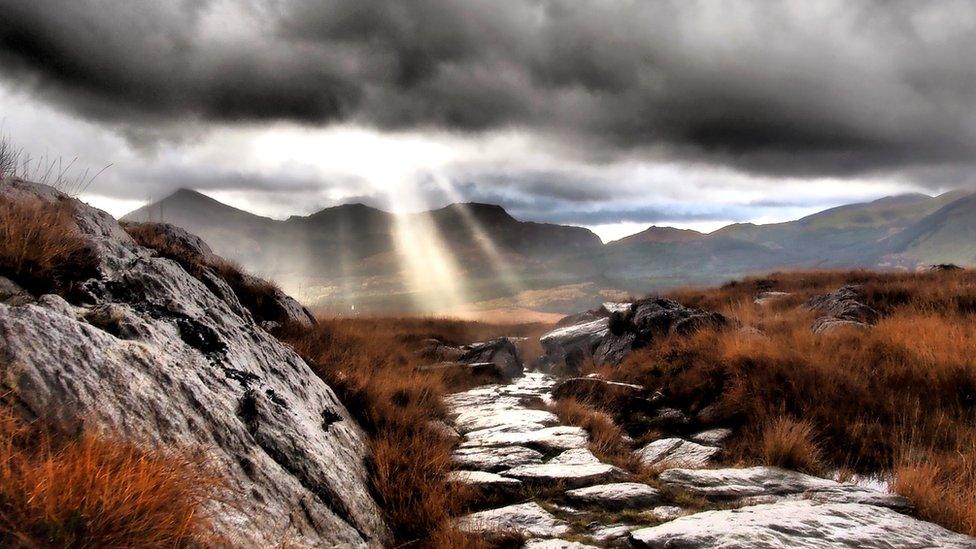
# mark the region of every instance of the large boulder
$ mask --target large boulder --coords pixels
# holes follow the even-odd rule
[[[553,372],[578,375],[581,365],[590,358],[596,365],[619,364],[633,349],[645,346],[657,338],[673,335],[687,335],[705,327],[720,327],[729,324],[729,320],[721,314],[686,307],[672,300],[661,298],[647,298],[628,304],[606,304],[599,309],[563,319],[554,330],[542,336],[541,341],[545,354],[539,363],[542,368]]]
[[[508,380],[521,376],[523,372],[523,364],[519,350],[512,338],[503,337],[484,342],[475,343],[461,347],[461,354],[456,360],[461,364],[492,363],[497,365],[503,376]]]
[[[258,326],[219,279],[212,282],[222,290],[219,294],[175,262],[137,245],[111,216],[41,185],[9,180],[0,190],[0,195],[15,200],[71,201],[80,233],[97,255],[97,276],[78,282],[86,289],[85,299],[70,304],[56,294],[0,305],[0,349],[2,382],[26,417],[41,417],[66,433],[84,430],[107,433],[150,446],[202,449],[238,498],[210,503],[217,533],[235,546],[262,547],[277,545],[284,539],[297,546],[382,546],[389,535],[367,486],[365,435],[329,387],[291,350]],[[205,245],[186,241],[205,252]]]
[[[857,285],[848,285],[830,293],[812,298],[808,303],[808,307],[822,315],[815,320],[811,328],[815,333],[822,334],[844,327],[863,329],[875,324],[880,316],[878,312],[864,303],[864,292],[862,287]]]
[[[631,542],[636,547],[661,549],[706,547],[728,549],[794,549],[843,547],[873,549],[908,548],[976,548],[976,539],[952,532],[935,524],[924,522],[886,508],[863,504],[841,503],[826,503],[798,500],[752,506],[729,510],[703,512],[676,519],[659,526],[637,530],[631,533]]]

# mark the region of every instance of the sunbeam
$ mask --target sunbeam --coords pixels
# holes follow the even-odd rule
[[[429,216],[412,213],[427,205],[417,203],[420,194],[408,185],[401,185],[390,190],[394,219],[394,242],[402,276],[417,312],[442,313],[454,313],[467,309],[468,301],[463,275]]]
[[[524,289],[523,284],[510,263],[499,250],[495,243],[471,212],[468,205],[464,203],[464,199],[445,176],[434,174],[431,178],[445,194],[449,198],[450,202],[458,204],[458,211],[463,222],[471,233],[475,243],[490,260],[492,268],[512,295],[516,295]]]

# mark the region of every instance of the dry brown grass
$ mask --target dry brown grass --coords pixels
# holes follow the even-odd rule
[[[639,461],[634,455],[633,450],[624,437],[625,433],[614,421],[610,415],[573,397],[556,400],[549,409],[558,416],[561,422],[584,428],[589,434],[589,448],[593,454],[602,460],[629,470],[635,471],[639,469]]]
[[[618,368],[602,368],[598,371],[611,378],[664,391],[670,403],[694,412],[715,403],[718,423],[736,428],[738,436],[728,444],[730,461],[789,463],[798,468],[821,469],[820,465],[863,473],[899,472],[904,478],[895,485],[914,500],[923,514],[949,526],[976,534],[971,522],[945,514],[976,507],[976,475],[956,483],[941,481],[949,475],[959,476],[960,467],[947,463],[945,456],[957,456],[965,462],[976,462],[976,288],[976,271],[922,272],[918,273],[832,272],[775,273],[761,279],[749,279],[712,290],[681,290],[670,295],[688,305],[720,311],[763,333],[705,330],[689,337],[661,340],[635,353]],[[843,330],[816,336],[809,328],[816,315],[802,306],[812,297],[851,283],[864,285],[866,303],[883,315],[876,326],[867,331]],[[757,290],[785,291],[793,294],[762,306],[752,303]],[[901,460],[910,448],[912,456],[925,455],[925,460]],[[821,460],[807,459],[814,454],[819,447]]]
[[[73,215],[73,208],[69,201],[50,203],[37,199],[16,201],[0,197],[0,275],[7,276],[33,293],[67,292],[72,281],[87,278],[95,268],[95,256],[81,236]]]
[[[451,469],[451,444],[428,425],[430,421],[442,418],[446,412],[442,399],[446,392],[453,389],[439,372],[416,370],[429,362],[416,354],[424,340],[434,338],[455,345],[506,335],[541,332],[540,325],[502,326],[429,318],[361,318],[357,319],[320,319],[315,328],[293,328],[281,334],[337,393],[369,435],[371,452],[370,467],[372,489],[394,534],[394,544],[441,548],[460,547],[480,548],[489,546],[488,542],[467,536],[453,527],[451,519],[465,511],[470,493],[459,485],[445,481]]]
[[[912,458],[907,457],[895,470],[894,490],[908,498],[914,505],[918,514],[924,519],[939,523],[954,530],[972,534],[976,533],[976,449],[971,447],[957,452],[941,453]]]
[[[54,437],[36,425],[24,423],[7,410],[0,412],[0,544],[7,546],[34,547],[187,547],[215,543],[205,509],[206,502],[220,496],[223,486],[219,478],[209,473],[198,458],[172,452],[148,452],[125,442],[87,435],[69,439]]]
[[[782,417],[773,420],[766,425],[762,434],[762,454],[764,464],[771,465],[813,474],[822,474],[826,472],[826,468],[821,457],[822,453],[816,441],[815,430],[811,422]]]

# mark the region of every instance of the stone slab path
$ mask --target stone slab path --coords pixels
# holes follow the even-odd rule
[[[656,441],[635,452],[642,461],[663,470],[654,486],[637,481],[628,472],[598,459],[588,449],[588,434],[577,426],[561,425],[558,418],[546,409],[556,378],[532,371],[508,384],[483,386],[446,397],[453,426],[461,436],[453,457],[457,470],[451,478],[479,490],[484,505],[458,520],[462,529],[487,537],[517,532],[526,538],[528,548],[637,547],[738,548],[876,547],[883,548],[976,547],[976,540],[911,517],[909,503],[899,496],[772,467],[709,469],[729,431],[715,430],[684,439],[668,438]]]

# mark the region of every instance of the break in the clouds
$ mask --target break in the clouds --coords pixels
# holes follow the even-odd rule
[[[256,146],[283,131],[289,144],[302,132],[315,144],[340,129],[386,136],[414,151],[418,141],[436,143],[422,155],[403,154],[412,181],[448,181],[465,200],[492,197],[545,219],[582,223],[621,215],[634,222],[701,217],[719,219],[763,216],[761,200],[781,200],[778,190],[808,181],[853,181],[853,191],[832,194],[838,198],[906,187],[942,188],[971,185],[976,153],[976,4],[966,0],[892,1],[751,2],[587,0],[291,0],[71,1],[0,0],[0,71],[8,133],[30,134],[15,122],[47,107],[58,111],[62,125],[95,127],[107,133],[120,168],[100,186],[102,194],[131,199],[185,184],[255,197],[278,189],[295,198],[281,204],[310,205],[372,194],[391,178],[364,158],[362,171],[339,158],[329,166],[328,151],[299,150],[289,159]],[[866,193],[857,185],[880,181],[884,184]],[[381,155],[381,149],[371,163],[399,162]]]

